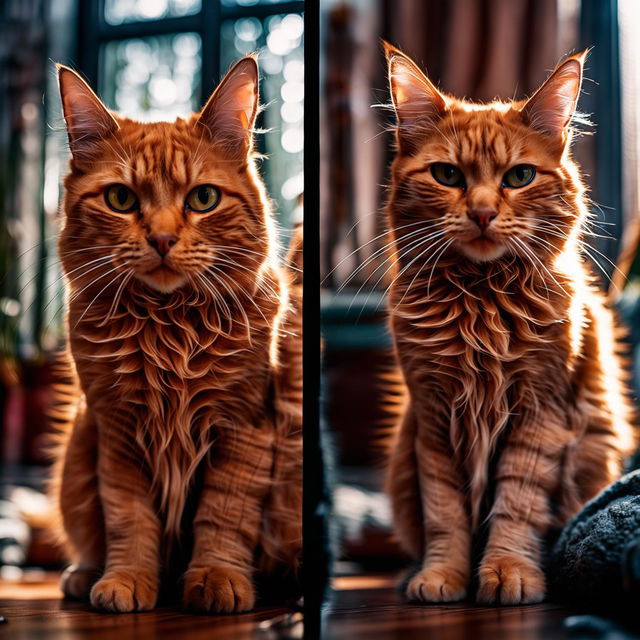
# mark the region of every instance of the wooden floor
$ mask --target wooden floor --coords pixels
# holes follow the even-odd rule
[[[552,604],[494,608],[477,606],[467,603],[458,603],[444,606],[408,604],[395,587],[395,579],[389,575],[335,578],[333,600],[323,620],[323,640],[511,640],[572,640],[603,637],[596,635],[572,634],[564,625],[564,621],[571,616],[587,613]],[[618,638],[638,638],[634,634],[614,636]]]
[[[552,604],[517,607],[490,608],[464,603],[441,606],[407,604],[394,586],[395,578],[387,574],[335,578],[332,602],[324,615],[322,640],[575,640],[604,637],[590,634],[571,634],[564,624],[568,617],[588,613]],[[291,625],[291,615],[286,609],[262,608],[248,614],[224,616],[207,616],[187,615],[176,609],[163,608],[139,614],[109,614],[92,611],[87,605],[63,600],[57,586],[57,576],[49,574],[36,579],[11,581],[0,580],[0,613],[7,621],[0,624],[0,640],[79,640],[87,638],[99,640],[174,640],[273,640],[298,639],[302,637],[301,622]],[[607,636],[621,640],[637,640],[640,636],[632,633]],[[317,637],[310,629],[309,638]]]
[[[80,640],[86,638],[98,640],[201,640],[245,640],[301,637],[301,623],[291,627],[286,624],[290,618],[288,609],[262,608],[248,614],[221,616],[209,616],[187,615],[176,609],[162,609],[136,614],[109,614],[92,611],[86,604],[64,601],[57,586],[57,576],[50,574],[37,581],[0,581],[0,613],[7,621],[0,625],[0,640]]]

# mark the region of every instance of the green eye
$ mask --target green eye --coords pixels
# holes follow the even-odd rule
[[[503,178],[503,187],[510,188],[518,188],[523,187],[532,182],[536,174],[536,170],[534,166],[530,165],[522,164],[513,167],[506,172]]]
[[[213,210],[218,204],[220,200],[220,191],[212,185],[202,185],[192,189],[186,200],[186,206],[193,211],[201,213],[207,212]]]
[[[451,187],[464,187],[465,183],[464,176],[461,170],[457,167],[451,164],[445,163],[434,163],[431,168],[432,174],[435,180],[441,184]]]
[[[131,212],[138,209],[138,201],[136,195],[127,186],[120,184],[116,184],[108,187],[105,193],[105,199],[108,206],[114,211],[123,213],[126,212]]]

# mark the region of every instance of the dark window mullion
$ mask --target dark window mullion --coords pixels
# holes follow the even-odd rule
[[[98,36],[98,29],[103,20],[104,5],[103,0],[95,0],[87,2],[79,2],[79,16],[78,27],[79,31],[78,44],[78,65],[91,86],[97,87],[99,69],[100,47],[101,43]]]
[[[194,15],[160,19],[151,21],[144,21],[125,23],[118,25],[108,25],[103,19],[99,26],[97,36],[100,41],[110,41],[178,33],[191,32],[201,32],[203,27],[203,21],[200,14]]]
[[[233,20],[248,17],[254,17],[261,19],[274,15],[290,13],[301,13],[304,8],[304,2],[296,1],[272,5],[257,5],[250,7],[223,7],[216,1],[205,2],[200,13],[192,15],[175,17],[170,17],[147,21],[139,21],[114,25],[108,24],[104,19],[104,4],[102,0],[86,3],[94,13],[97,7],[98,15],[94,15],[92,41],[96,38],[101,42],[185,32],[196,32],[215,36],[221,20]]]
[[[296,0],[298,1],[285,2],[277,4],[263,4],[241,7],[242,6],[233,7],[221,6],[221,11],[222,19],[237,19],[247,17],[253,17],[261,19],[274,15],[293,13],[302,13],[304,10],[304,1]]]
[[[202,41],[201,96],[201,104],[204,104],[221,78],[221,56],[220,47],[221,9],[219,1],[204,1],[200,17],[201,24],[200,29]]]

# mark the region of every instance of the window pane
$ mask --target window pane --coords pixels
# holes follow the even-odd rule
[[[245,18],[224,22],[222,26],[221,49],[222,66],[225,70],[238,58],[251,52],[258,51],[261,74],[261,97],[263,105],[268,105],[262,116],[261,127],[269,130],[259,142],[268,156],[262,167],[270,195],[277,203],[280,223],[286,227],[291,226],[293,212],[297,205],[297,200],[303,189],[303,118],[304,90],[303,19],[300,14],[272,15],[264,20]]]
[[[100,93],[108,106],[128,116],[142,121],[171,120],[200,109],[201,49],[200,36],[194,32],[109,42],[103,48],[101,58]]]
[[[166,17],[176,17],[197,14],[201,8],[201,0],[105,0],[104,9],[104,19],[109,24],[116,25],[128,22],[162,19]]]
[[[228,7],[236,7],[240,6],[242,7],[260,5],[277,4],[289,0],[222,0],[221,5]]]

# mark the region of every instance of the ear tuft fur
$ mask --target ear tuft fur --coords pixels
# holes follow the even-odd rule
[[[447,100],[429,80],[413,61],[399,50],[388,43],[383,41],[388,67],[388,72],[391,95],[398,122],[398,138],[400,150],[409,153],[415,150],[428,131],[442,116],[447,108]]]
[[[197,118],[198,122],[206,127],[212,138],[224,144],[232,154],[246,156],[252,151],[252,141],[256,118],[259,111],[259,73],[256,56],[250,55],[239,60],[230,70],[209,99]]]
[[[61,64],[56,64],[57,69],[63,113],[66,124],[71,152],[77,160],[89,160],[92,156],[97,142],[109,136],[119,128],[118,122],[93,91],[87,83],[77,72]]]
[[[572,56],[563,61],[551,75],[526,103],[522,108],[521,112],[527,124],[544,134],[557,139],[566,139],[566,130],[575,112],[581,87],[584,63],[587,54],[587,50]]]

